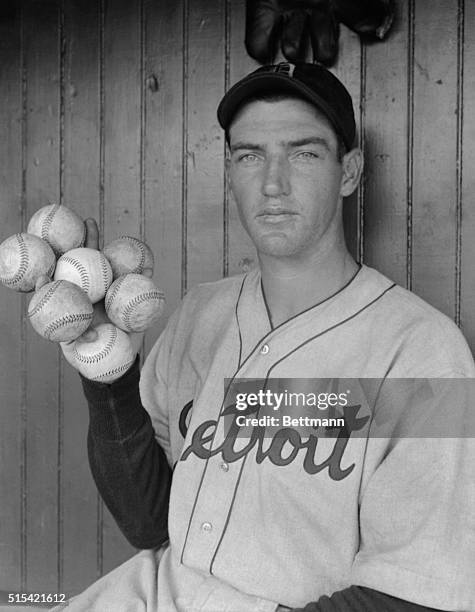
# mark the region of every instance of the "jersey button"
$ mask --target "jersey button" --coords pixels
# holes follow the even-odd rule
[[[209,533],[211,532],[213,528],[211,523],[207,522],[203,522],[201,526],[202,531]]]
[[[261,347],[260,352],[262,355],[266,355],[269,351],[270,349],[268,344],[265,344]]]
[[[224,472],[228,472],[229,470],[229,466],[226,462],[222,462],[220,465],[220,469]]]

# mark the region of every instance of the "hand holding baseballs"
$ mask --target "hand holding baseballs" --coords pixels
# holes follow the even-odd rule
[[[16,234],[6,239],[0,246],[0,282],[8,288],[21,292],[35,292],[28,305],[28,318],[35,331],[47,340],[59,343],[67,361],[87,378],[103,382],[111,382],[121,376],[133,363],[142,344],[144,331],[153,325],[163,311],[165,297],[152,280],[154,259],[151,249],[139,239],[129,236],[120,236],[100,250],[98,226],[94,219],[82,220],[73,210],[62,205],[51,204],[38,209],[31,219],[26,232]]]

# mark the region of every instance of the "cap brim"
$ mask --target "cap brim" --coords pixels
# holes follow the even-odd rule
[[[352,143],[347,143],[345,135],[334,109],[314,91],[297,79],[275,72],[270,73],[259,73],[250,75],[247,79],[239,82],[229,89],[219,104],[217,112],[218,120],[223,129],[227,129],[237,110],[244,101],[256,95],[271,92],[296,93],[316,106],[329,120],[337,133],[343,140],[347,147],[351,149]]]

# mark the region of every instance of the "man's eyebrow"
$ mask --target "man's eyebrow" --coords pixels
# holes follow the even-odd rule
[[[304,137],[296,140],[288,141],[283,141],[282,144],[291,148],[295,148],[312,144],[315,145],[322,146],[329,151],[331,151],[329,143],[327,139],[323,137],[312,136],[308,137]],[[234,152],[238,150],[251,150],[262,151],[265,149],[262,145],[255,143],[242,141],[238,141],[230,146],[230,151]]]
[[[236,142],[230,146],[230,150],[231,152],[235,152],[237,150],[254,150],[263,151],[264,147],[263,146],[256,143],[248,142]]]
[[[323,146],[325,148],[330,152],[330,146],[328,140],[323,137],[311,136],[313,137],[307,137],[287,142],[287,146],[295,148],[312,144],[317,145]]]

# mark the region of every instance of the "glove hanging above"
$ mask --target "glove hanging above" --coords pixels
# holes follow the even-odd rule
[[[371,40],[382,40],[388,32],[392,24],[394,17],[394,0],[331,0],[332,9],[337,19],[346,26],[365,38]]]
[[[272,63],[277,53],[279,44],[286,59],[292,62],[305,60],[310,40],[315,61],[330,66],[336,61],[338,51],[339,21],[367,39],[383,39],[392,24],[394,8],[394,0],[246,0],[246,29],[245,46],[249,55],[261,63]]]

